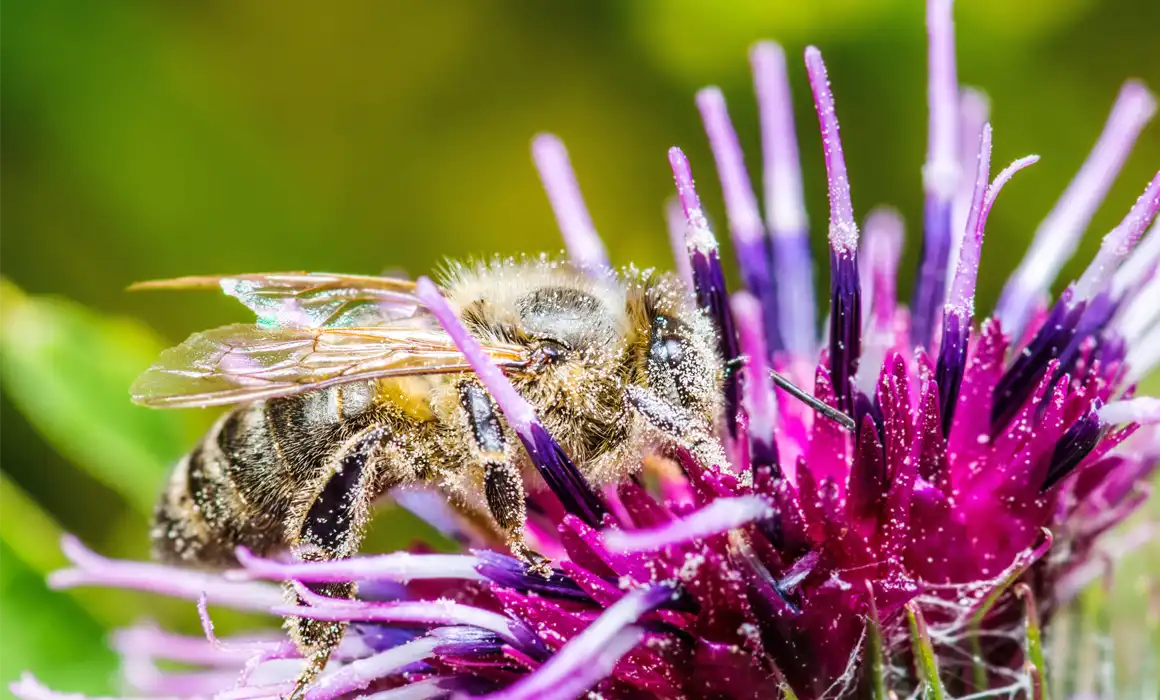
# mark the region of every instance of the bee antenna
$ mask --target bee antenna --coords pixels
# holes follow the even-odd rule
[[[853,418],[841,411],[825,403],[816,397],[794,384],[775,370],[770,370],[770,374],[775,384],[822,415],[834,421],[851,432],[856,431],[856,424]]]

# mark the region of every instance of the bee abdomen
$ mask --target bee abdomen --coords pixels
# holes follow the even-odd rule
[[[214,444],[224,457],[226,477],[240,499],[253,508],[274,517],[282,515],[287,505],[286,494],[294,492],[301,482],[301,474],[289,460],[296,456],[293,452],[288,453],[284,446],[284,439],[279,436],[277,406],[281,403],[297,401],[296,397],[282,401],[258,402],[238,409],[223,422],[214,439]]]
[[[220,536],[223,524],[218,519],[220,509],[216,503],[221,491],[206,478],[206,455],[202,445],[180,460],[173,472],[168,487],[161,497],[155,510],[152,537],[154,558],[162,561],[196,563],[211,566],[225,566],[233,562],[233,553]]]
[[[228,566],[235,562],[234,550],[241,544],[262,555],[286,544],[297,528],[285,528],[292,510],[302,510],[305,497],[344,436],[357,430],[367,422],[374,392],[368,383],[342,386],[240,406],[222,418],[176,467],[154,513],[153,550],[156,559],[210,566]]]
[[[235,429],[255,407],[249,406],[230,413],[217,423],[195,448],[177,464],[155,510],[152,534],[154,558],[163,561],[189,563],[213,567],[230,566],[236,561],[234,552],[237,545],[244,545],[261,554],[279,545],[281,532],[275,513],[252,507],[233,475],[240,471],[253,471],[262,465],[232,463],[232,456],[222,449],[219,437]]]

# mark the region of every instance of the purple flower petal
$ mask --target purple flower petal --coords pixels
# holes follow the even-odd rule
[[[836,407],[845,414],[854,413],[853,384],[861,354],[861,339],[862,333],[860,287],[856,253],[847,254],[831,251],[831,292],[830,347],[831,368],[837,399]]]
[[[1015,173],[1039,160],[1037,156],[1026,157],[1016,161],[1001,172],[990,186],[986,185],[989,174],[991,154],[991,130],[989,125],[984,125],[979,150],[979,160],[972,206],[955,273],[944,312],[944,325],[937,372],[943,416],[942,421],[943,435],[949,435],[966,361],[967,344],[970,330],[970,320],[974,314],[974,296],[985,226],[991,208],[1000,191]]]
[[[493,632],[513,644],[522,646],[526,639],[516,628],[519,623],[497,613],[448,600],[376,603],[326,597],[314,593],[300,585],[296,589],[305,606],[279,605],[272,612],[287,616],[298,616],[321,620],[381,622],[394,622],[429,625],[470,625]]]
[[[431,656],[441,641],[436,637],[424,637],[379,653],[350,663],[332,673],[324,674],[306,693],[305,700],[327,700],[365,689],[378,679],[390,675],[397,670]]]
[[[89,550],[76,538],[66,534],[61,540],[62,550],[75,567],[54,572],[49,576],[49,585],[54,588],[69,588],[79,586],[96,586],[126,588],[193,600],[205,594],[211,603],[241,610],[265,612],[282,602],[282,594],[276,586],[253,582],[230,582],[212,573],[158,564],[113,560],[99,556]]]
[[[1010,424],[1047,370],[1050,362],[1071,345],[1087,304],[1082,301],[1075,301],[1073,289],[1069,287],[1063,293],[1041,325],[1038,331],[1018,355],[999,381],[995,388],[991,417],[991,435],[997,435]]]
[[[666,201],[664,209],[665,218],[673,254],[675,268],[679,277],[691,292],[694,286],[691,262],[688,255],[686,244],[686,237],[687,221],[679,198],[673,197]]]
[[[529,572],[527,565],[512,557],[492,551],[480,551],[475,553],[475,570],[483,578],[501,586],[523,592],[534,592],[538,594],[586,601],[590,598],[573,580],[555,571],[547,579],[542,574]]]
[[[985,125],[981,142],[979,164],[971,213],[968,219],[967,228],[947,304],[947,311],[962,314],[969,318],[974,315],[974,294],[978,273],[982,245],[987,219],[994,202],[1002,188],[1016,172],[1038,161],[1038,156],[1030,156],[1017,160],[1001,172],[988,188],[987,181],[989,175],[991,152],[991,126]]]
[[[859,257],[863,327],[862,354],[854,383],[862,393],[872,394],[887,353],[896,344],[897,306],[896,277],[903,244],[904,224],[900,214],[890,207],[875,207],[865,220],[862,248]]]
[[[760,120],[764,190],[764,205],[768,227],[773,238],[794,238],[808,244],[808,223],[803,192],[801,170],[785,56],[782,47],[774,42],[764,41],[756,44],[751,48],[750,56]],[[812,298],[813,292],[812,279],[808,279],[809,284],[800,290]],[[811,349],[790,347],[791,352],[808,353]],[[812,339],[813,323],[807,327],[811,334],[806,339]]]
[[[53,691],[44,685],[31,673],[25,672],[20,678],[9,685],[9,689],[12,694],[22,700],[137,700],[131,697],[121,696],[120,698],[88,696],[78,693],[66,693]],[[148,700],[169,700],[171,699],[152,696]],[[178,700],[176,697],[171,700]],[[139,700],[147,699],[143,697]]]
[[[761,329],[763,323],[758,300],[744,292],[737,292],[731,298],[733,313],[738,325],[740,348],[747,358],[743,372],[742,401],[748,420],[748,430],[751,466],[772,465],[777,463],[775,433],[776,408],[774,386],[770,371],[767,348]]]
[[[617,661],[640,642],[644,635],[644,630],[633,625],[641,616],[673,596],[673,589],[665,586],[653,586],[639,589],[627,595],[612,606],[583,632],[568,643],[534,674],[497,693],[487,696],[490,700],[555,699],[563,700],[574,698],[610,674]]]
[[[366,695],[363,700],[424,700],[448,697],[457,697],[456,693],[467,692],[479,689],[480,683],[473,682],[469,677],[433,677],[417,681],[402,687]]]
[[[1155,281],[1157,269],[1160,264],[1160,222],[1154,223],[1152,227],[1117,271],[1113,279],[1112,289],[1116,298],[1137,293],[1142,293],[1139,286]]]
[[[1111,402],[1098,410],[1098,415],[1101,422],[1106,425],[1113,425],[1127,423],[1137,423],[1143,425],[1152,425],[1160,423],[1160,398],[1148,397],[1141,397],[1132,399]]]
[[[832,93],[820,51],[812,46],[805,50],[806,66],[820,124],[826,165],[830,206],[829,243],[832,251],[851,256],[856,252],[858,244],[858,230],[854,217],[850,194],[850,188]]]
[[[857,256],[859,232],[853,214],[849,184],[833,99],[825,67],[820,52],[814,47],[807,47],[805,54],[806,65],[821,129],[829,187],[830,213],[829,229],[831,280],[830,352],[831,370],[838,398],[837,407],[847,415],[853,412],[852,380],[856,373],[861,341],[861,294]]]
[[[1111,280],[1118,266],[1128,255],[1160,210],[1160,173],[1159,171],[1119,225],[1104,237],[1098,253],[1075,284],[1075,292],[1077,300],[1089,299],[1102,292]]]
[[[1045,477],[1040,490],[1047,490],[1071,473],[1074,468],[1092,451],[1103,436],[1105,427],[1100,418],[1101,403],[1098,399],[1093,404],[1091,410],[1082,418],[1069,427],[1057,444]]]
[[[743,496],[729,499],[721,498],[685,517],[656,528],[632,530],[610,530],[605,535],[605,543],[612,551],[629,552],[655,550],[671,545],[719,534],[744,525],[756,520],[770,517],[774,514],[768,502],[755,496]]]
[[[984,228],[979,222],[984,218],[983,211],[990,168],[992,145],[992,131],[989,124],[984,124],[979,143],[975,181],[970,210],[943,316],[943,331],[936,374],[940,392],[940,405],[943,411],[942,430],[944,435],[949,435],[965,365],[971,318],[974,310],[974,291],[977,278]]]
[[[276,580],[295,580],[316,583],[359,581],[396,581],[403,582],[426,579],[450,579],[481,580],[485,579],[476,569],[481,559],[470,555],[396,553],[327,561],[285,563],[256,556],[244,548],[238,548],[236,557],[244,569],[231,573],[231,577]]]
[[[961,174],[970,173],[977,163],[978,144],[984,125],[988,121],[990,113],[990,105],[988,97],[981,91],[967,87],[961,90],[959,98],[959,138],[958,155],[960,175],[952,205],[951,228],[953,241],[947,266],[948,273],[946,281],[948,294],[958,263],[958,258],[970,211],[974,188],[972,179]]]
[[[216,665],[231,666],[243,663],[260,650],[278,648],[290,644],[283,638],[270,634],[230,640],[217,644],[212,643],[203,636],[188,636],[165,631],[152,622],[147,622],[114,631],[111,638],[111,647],[123,657],[146,658],[210,666]]]
[[[1149,374],[1160,362],[1160,322],[1136,340],[1127,354],[1125,362],[1129,369],[1124,381],[1129,384],[1134,384]]]

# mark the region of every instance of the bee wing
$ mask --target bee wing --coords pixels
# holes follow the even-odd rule
[[[301,272],[284,272],[220,276],[197,276],[137,283],[130,286],[130,290],[219,288],[228,295],[236,298],[258,315],[260,326],[280,328],[309,328],[369,326],[413,316],[421,306],[413,295],[414,283],[407,280],[383,277]]]
[[[339,384],[393,376],[469,372],[471,367],[446,334],[416,326],[332,328],[322,329],[263,328],[259,326],[237,324],[195,334],[180,345],[162,352],[158,362],[137,379],[130,392],[135,403],[156,407],[203,407],[278,397]],[[514,369],[526,366],[527,360],[520,346],[498,344],[483,348],[503,368]]]

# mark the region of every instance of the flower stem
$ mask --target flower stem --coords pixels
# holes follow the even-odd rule
[[[1030,700],[1047,700],[1046,687],[1042,674],[1036,666],[1030,662],[1026,663],[1026,671],[1029,677],[1030,691]]]
[[[869,644],[870,676],[871,697],[875,700],[888,700],[885,675],[885,663],[882,632],[877,609],[873,596],[873,586],[869,580],[866,584],[868,595],[869,614],[867,621],[867,627]]]
[[[1015,586],[1015,593],[1023,601],[1025,610],[1026,638],[1026,648],[1027,662],[1032,673],[1032,685],[1035,697],[1041,700],[1048,700],[1048,683],[1046,675],[1046,666],[1042,643],[1042,638],[1035,596],[1030,586],[1025,583],[1020,583]]]
[[[937,661],[925,622],[921,612],[913,603],[908,603],[905,607],[911,635],[912,650],[922,683],[921,700],[943,700],[946,696],[939,674]]]
[[[976,692],[987,688],[988,679],[983,661],[982,638],[983,623],[986,616],[1003,594],[1037,561],[1049,550],[1055,540],[1052,534],[1047,528],[1042,530],[1044,540],[1034,549],[1024,550],[1008,568],[997,585],[987,595],[971,617],[970,627],[971,650],[974,663],[973,680]]]

